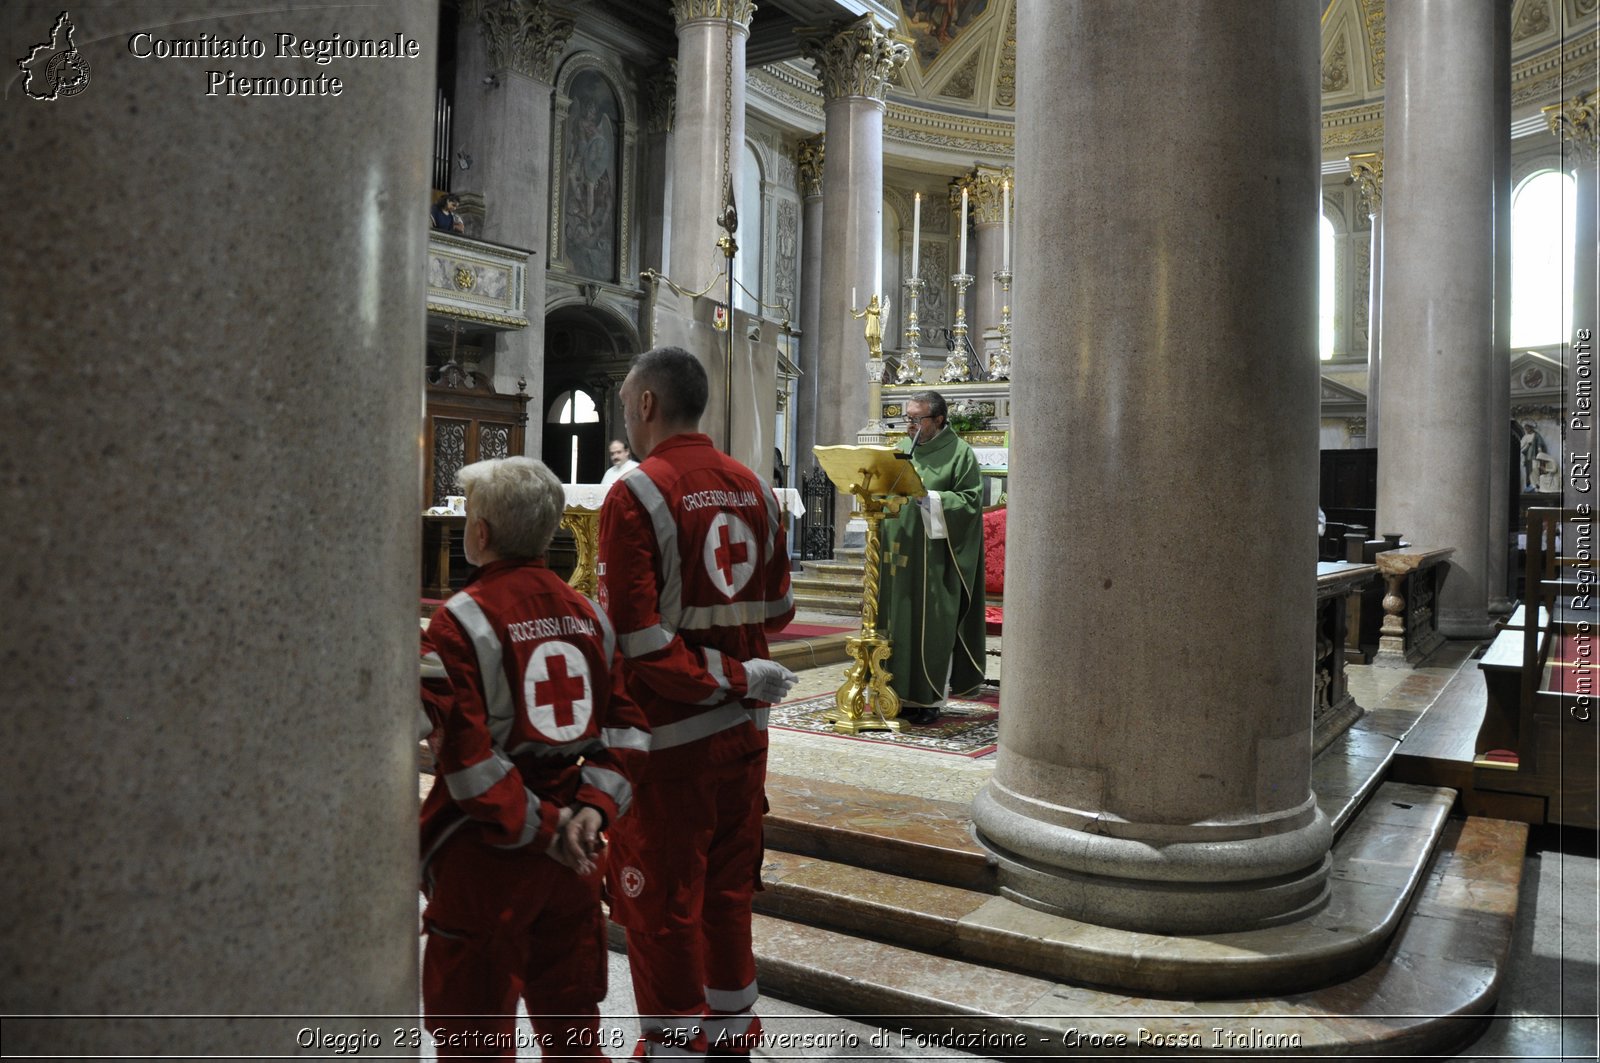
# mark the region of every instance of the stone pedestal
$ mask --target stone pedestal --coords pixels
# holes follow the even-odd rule
[[[1003,893],[1028,905],[1105,925],[1170,933],[1201,933],[1271,924],[1317,908],[1326,896],[1330,828],[1310,792],[1316,556],[1314,537],[1265,534],[1260,529],[1303,526],[1316,501],[1318,375],[1315,293],[1319,173],[1318,8],[1314,3],[1202,2],[1171,8],[1159,20],[1133,5],[1037,2],[1018,7],[1019,95],[1017,249],[1016,348],[1053,352],[1052,358],[1020,358],[1014,374],[1005,669],[998,769],[973,807],[980,838],[999,859]],[[1153,109],[1135,95],[1090,91],[1107,69],[1133,82],[1189,85],[1184,108]],[[1196,513],[1210,526],[1237,530],[1193,547]],[[1248,141],[1256,151],[1216,154],[1213,145]],[[1207,180],[1194,181],[1191,160],[1209,158]]]
[[[1409,540],[1457,548],[1439,603],[1440,628],[1449,638],[1489,635],[1487,568],[1490,478],[1489,446],[1505,447],[1505,424],[1490,424],[1494,294],[1495,30],[1497,4],[1480,4],[1465,8],[1436,0],[1396,0],[1388,6],[1389,65],[1386,92],[1382,350],[1385,399],[1382,403],[1376,520],[1378,528],[1404,528]]]
[[[0,637],[9,693],[0,722],[0,778],[7,780],[0,849],[8,880],[0,913],[0,1013],[86,1017],[5,1024],[6,1052],[66,1057],[287,1056],[305,1050],[296,1033],[334,1014],[342,1031],[411,1028],[418,1003],[416,721],[424,291],[437,6],[412,0],[374,7],[272,8],[230,0],[205,6],[152,0],[136,7],[73,7],[74,39],[91,77],[78,95],[53,101],[28,99],[15,83],[0,120],[17,187],[30,190],[3,250],[8,381],[0,396],[0,499],[14,520],[2,568],[18,617]],[[268,57],[220,62],[241,78],[339,78],[342,92],[282,98],[208,98],[205,62],[135,58],[128,37],[145,28],[158,35],[263,39]],[[276,35],[415,40],[417,59],[338,59],[321,66],[271,57]],[[50,40],[62,6],[28,1],[8,6],[3,50],[15,58]]]

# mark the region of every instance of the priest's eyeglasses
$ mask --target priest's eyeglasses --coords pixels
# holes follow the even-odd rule
[[[908,425],[914,425],[922,421],[930,421],[936,418],[938,415],[929,414],[920,416],[907,416],[905,419]]]

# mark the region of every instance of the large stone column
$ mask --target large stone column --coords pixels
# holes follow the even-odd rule
[[[806,50],[822,83],[827,151],[825,156],[822,257],[829,265],[822,283],[819,365],[821,395],[815,441],[822,444],[855,443],[858,430],[877,417],[870,409],[863,321],[851,317],[852,288],[859,308],[866,306],[878,283],[874,269],[881,246],[884,93],[889,75],[910,56],[906,45],[890,37],[869,15],[808,40]]]
[[[1436,606],[1441,631],[1451,637],[1480,637],[1489,633],[1487,564],[1490,479],[1489,445],[1504,446],[1506,426],[1489,424],[1494,292],[1495,4],[1459,5],[1443,0],[1392,0],[1387,9],[1388,50],[1385,126],[1385,248],[1382,338],[1384,397],[1381,410],[1376,532],[1401,534],[1415,544],[1456,548]]]
[[[643,180],[640,193],[640,269],[651,269],[670,275],[670,205],[673,200],[673,132],[676,104],[676,61],[670,59],[649,74],[644,95],[646,128],[643,146]],[[630,285],[634,278],[623,278]]]
[[[1346,156],[1352,175],[1360,191],[1360,206],[1368,214],[1370,230],[1368,327],[1368,372],[1366,414],[1366,446],[1373,449],[1379,446],[1381,387],[1382,274],[1384,250],[1382,200],[1383,156],[1381,151]]]
[[[817,432],[823,370],[821,331],[824,213],[823,176],[825,140],[821,134],[799,140],[797,146],[797,174],[802,195],[800,288],[798,317],[800,378],[797,402],[797,448],[795,458],[796,479],[810,473],[814,463],[813,446],[820,442],[837,442],[837,439],[820,440]]]
[[[27,92],[15,79],[0,118],[14,185],[30,190],[5,242],[0,331],[6,338],[7,386],[0,390],[0,503],[11,517],[1,576],[15,614],[0,639],[8,692],[0,724],[0,854],[7,880],[0,912],[0,998],[7,1052],[68,1057],[289,1056],[308,1050],[300,1031],[318,1026],[344,1033],[412,1028],[417,1004],[417,616],[425,262],[437,9],[419,0],[364,7],[272,7],[236,0],[207,5],[153,0],[135,5],[62,7],[31,0],[7,6],[3,53],[35,61]],[[279,32],[307,41],[401,38],[404,59],[276,59]],[[162,40],[261,40],[266,57],[203,61],[136,57]],[[241,84],[279,96],[236,95]]]
[[[979,166],[971,174],[971,209],[974,222],[972,272],[975,278],[969,294],[968,314],[969,334],[981,360],[986,360],[984,353],[984,335],[986,330],[998,327],[1000,316],[1000,291],[994,275],[1002,266],[1003,237],[1002,214],[1002,182],[1013,177],[1011,168]]]
[[[1512,497],[1509,485],[1512,466],[1508,437],[1510,413],[1511,232],[1511,0],[1494,0],[1494,113],[1491,130],[1494,167],[1491,191],[1494,215],[1493,256],[1494,292],[1490,362],[1487,459],[1489,480],[1486,577],[1489,612],[1505,616],[1515,609],[1509,577],[1511,566]]]
[[[1566,338],[1567,421],[1563,446],[1568,467],[1563,476],[1565,506],[1597,503],[1596,442],[1597,383],[1595,336],[1600,320],[1597,316],[1597,266],[1600,261],[1600,234],[1597,230],[1597,208],[1600,204],[1597,149],[1600,121],[1596,111],[1600,100],[1591,89],[1545,109],[1552,132],[1563,139],[1563,167],[1576,175],[1576,193],[1572,303],[1572,335]],[[1579,465],[1585,459],[1592,464],[1586,469]]]
[[[486,210],[483,236],[487,240],[533,250],[525,297],[528,327],[495,335],[493,385],[500,393],[515,393],[523,380],[531,397],[528,407],[530,426],[525,435],[525,452],[536,457],[542,450],[545,279],[550,243],[549,190],[552,86],[555,65],[574,29],[574,19],[539,0],[465,0],[460,9],[456,111],[456,145],[472,159],[472,168],[460,177],[483,194]]]
[[[1272,924],[1324,898],[1331,831],[1310,790],[1315,599],[1318,363],[1316,293],[1319,163],[1318,4],[1217,0],[1178,5],[1154,20],[1142,4],[1022,0],[1018,10],[1018,118],[1016,267],[1017,347],[1052,354],[1016,362],[1005,673],[998,768],[973,808],[980,836],[1000,860],[1002,891],[1028,904],[1092,922],[1160,932],[1197,933]],[[1189,86],[1183,108],[1151,108],[1135,94],[1093,91],[1110,70],[1126,84],[1173,83]],[[1183,544],[1204,529],[1220,530],[1197,555]],[[1207,180],[1195,182],[1190,161],[1208,158]],[[1215,145],[1248,142],[1251,152],[1215,152]]]
[[[694,178],[675,183],[671,204],[670,258],[673,281],[681,288],[700,293],[726,268],[726,260],[716,241],[725,234],[719,222],[723,212],[729,177],[737,195],[744,141],[745,85],[745,49],[755,5],[749,0],[672,0],[678,35],[676,118],[673,139],[674,173]],[[739,203],[740,213],[754,212],[759,205]],[[726,302],[725,289],[718,300]]]

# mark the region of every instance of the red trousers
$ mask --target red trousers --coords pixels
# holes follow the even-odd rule
[[[695,1057],[705,1054],[746,1056],[761,1037],[760,1021],[752,1012],[758,993],[751,939],[751,903],[760,880],[766,754],[764,750],[689,778],[647,779],[639,788],[629,815],[618,821],[610,835],[608,883],[612,918],[627,929],[630,969],[644,1037],[644,1053],[656,1058]]]
[[[446,842],[429,866],[433,885],[424,917],[427,936],[423,968],[423,1003],[428,1026],[441,1057],[517,1058],[516,1003],[523,999],[543,1058],[606,1059],[598,1044],[598,1006],[606,994],[607,964],[604,921],[599,902],[601,872],[583,879],[540,852],[494,850],[467,836]]]

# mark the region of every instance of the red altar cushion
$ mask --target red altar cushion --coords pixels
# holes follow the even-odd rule
[[[1003,595],[1006,542],[1006,508],[1002,507],[983,514],[983,522],[985,545],[985,592],[991,595]]]

